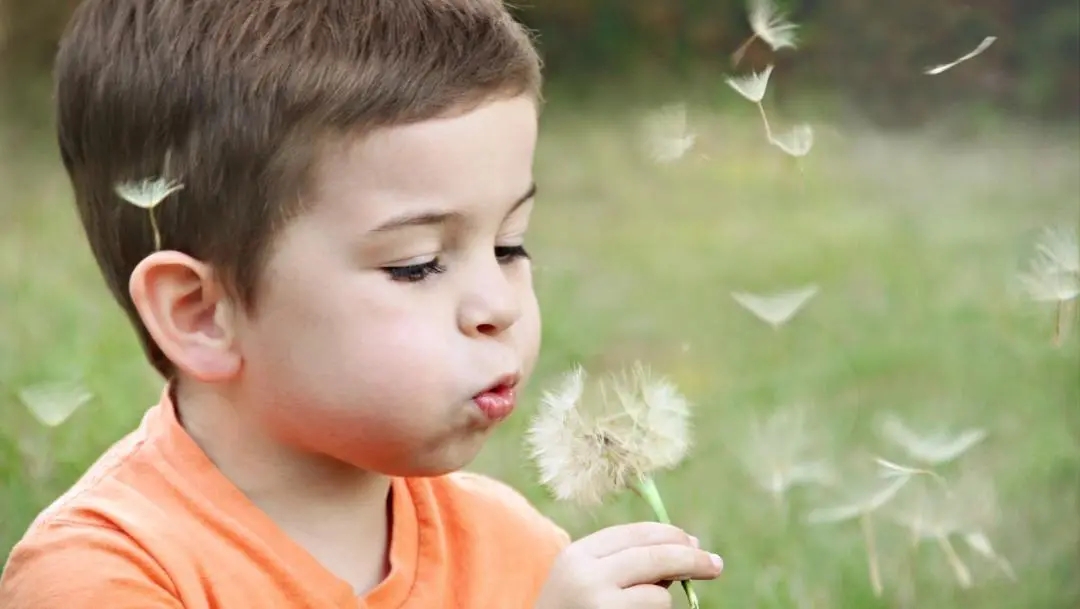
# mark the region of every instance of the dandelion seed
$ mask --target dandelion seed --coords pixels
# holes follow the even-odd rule
[[[937,485],[929,488],[924,484],[914,488],[914,492],[906,494],[910,499],[901,498],[890,504],[888,509],[893,520],[910,530],[915,545],[924,540],[931,540],[940,548],[949,564],[957,583],[963,588],[969,588],[973,584],[970,570],[958,554],[951,540],[952,536],[959,535],[978,553],[992,560],[1008,574],[1012,573],[1010,565],[994,551],[983,529],[993,517],[992,511],[986,507],[993,504],[992,491],[985,478],[972,475],[969,471],[953,486]]]
[[[796,486],[829,485],[836,481],[836,473],[827,460],[813,456],[818,447],[816,439],[807,429],[804,408],[777,410],[762,425],[755,422],[740,453],[740,459],[745,469],[760,487],[773,496],[777,503],[781,502],[788,491]]]
[[[137,181],[122,182],[115,187],[116,194],[129,203],[137,207],[147,210],[149,215],[154,238],[155,251],[160,250],[161,246],[160,232],[157,226],[154,210],[164,200],[172,194],[182,189],[184,185],[162,178],[156,178]]]
[[[733,292],[731,295],[734,300],[754,315],[776,329],[786,324],[806,305],[808,301],[818,293],[819,289],[817,285],[810,285],[802,288],[766,295],[758,295],[742,292]]]
[[[1080,245],[1076,229],[1060,228],[1044,228],[1040,241],[1036,245],[1036,250],[1060,269],[1067,273],[1080,274]]]
[[[659,163],[669,163],[679,160],[691,149],[695,142],[696,135],[688,130],[687,119],[687,110],[684,103],[666,105],[648,114],[643,121],[643,135],[646,152],[650,159]]]
[[[733,53],[732,59],[734,64],[738,65],[749,46],[755,39],[759,39],[766,43],[774,51],[784,48],[796,48],[797,43],[796,31],[798,26],[788,21],[785,14],[781,13],[773,0],[750,0],[749,13],[749,22],[754,33]]]
[[[928,75],[935,75],[940,74],[954,67],[959,64],[969,60],[977,56],[987,50],[996,40],[996,36],[988,36],[981,41],[977,47],[970,52],[949,63],[938,65],[927,69],[923,72]]]
[[[859,520],[867,551],[869,576],[875,595],[880,597],[883,592],[883,585],[873,525],[873,514],[893,499],[902,488],[912,479],[912,475],[898,475],[891,479],[888,485],[865,496],[859,497],[848,503],[836,506],[815,509],[806,516],[807,523],[816,524],[838,523],[855,519]]]
[[[760,73],[752,73],[748,76],[736,77],[730,77],[726,79],[727,84],[742,96],[755,104],[762,119],[767,139],[772,140],[772,131],[762,101],[767,90],[769,79],[774,68],[773,64],[769,65]]]
[[[986,438],[987,434],[983,429],[970,429],[954,434],[944,431],[920,434],[912,430],[894,415],[888,415],[883,421],[880,431],[883,437],[904,450],[907,455],[916,460],[933,465],[951,462],[968,451]]]
[[[80,383],[74,381],[37,384],[24,388],[18,392],[20,400],[28,410],[42,425],[52,428],[61,425],[77,410],[92,398],[92,394]]]
[[[1046,228],[1035,248],[1035,255],[1030,262],[1029,270],[1019,276],[1020,282],[1031,299],[1036,302],[1048,302],[1056,304],[1056,321],[1052,340],[1055,345],[1061,345],[1069,329],[1070,320],[1075,314],[1075,302],[1080,294],[1080,248],[1075,230]]]
[[[814,139],[813,128],[808,124],[801,124],[796,126],[789,132],[770,138],[770,142],[779,148],[788,155],[798,158],[806,156],[810,151],[812,147]]]
[[[867,495],[855,499],[847,503],[831,507],[812,510],[806,517],[808,524],[821,524],[838,523],[854,519],[866,514],[873,513],[889,502],[912,479],[912,475],[901,475],[895,477],[885,486]]]
[[[646,501],[662,523],[671,522],[652,475],[677,466],[689,450],[689,403],[667,379],[653,376],[645,366],[638,364],[629,370],[587,387],[585,370],[579,366],[570,371],[555,388],[544,393],[540,408],[527,434],[529,451],[539,470],[541,482],[559,499],[590,505],[600,504],[607,495],[630,488]],[[681,583],[693,608],[697,609],[698,601],[689,581]]]

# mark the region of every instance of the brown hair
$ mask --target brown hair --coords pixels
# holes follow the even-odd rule
[[[164,175],[184,186],[154,210],[163,248],[180,251],[213,265],[232,294],[251,311],[261,267],[276,231],[300,210],[300,197],[322,142],[380,127],[433,118],[499,95],[540,94],[540,63],[527,31],[511,17],[501,0],[85,0],[76,10],[60,45],[55,68],[59,145],[88,241],[111,291],[133,321],[153,366],[169,377],[173,367],[147,333],[131,301],[126,284],[134,267],[155,248],[148,213],[121,200],[113,190],[118,182]]]

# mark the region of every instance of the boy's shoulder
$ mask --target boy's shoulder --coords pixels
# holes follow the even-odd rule
[[[432,485],[438,494],[443,495],[440,501],[444,510],[454,510],[463,512],[462,517],[467,520],[478,520],[490,529],[503,530],[517,536],[527,535],[539,542],[546,542],[560,548],[570,543],[570,537],[564,530],[543,514],[522,494],[511,486],[492,477],[473,472],[459,471],[432,480]]]
[[[13,548],[0,575],[0,606],[21,609],[25,607],[48,607],[69,605],[72,598],[78,598],[80,607],[101,604],[123,608],[142,606],[158,608],[177,607],[167,572],[128,529],[124,522],[153,526],[154,498],[137,480],[146,476],[136,471],[144,466],[146,433],[145,423],[121,439],[104,452],[70,488],[39,513]],[[100,586],[100,582],[113,582],[109,587]]]

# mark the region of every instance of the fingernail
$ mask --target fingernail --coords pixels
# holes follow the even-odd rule
[[[690,536],[689,538],[692,546],[695,548],[700,548],[700,542],[698,538],[694,536]]]
[[[724,561],[719,555],[715,554],[710,554],[710,558],[713,564],[718,570],[722,570],[724,565]]]

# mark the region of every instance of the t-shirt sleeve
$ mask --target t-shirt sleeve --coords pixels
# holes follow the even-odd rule
[[[115,529],[93,525],[61,522],[41,523],[13,548],[0,579],[0,606],[4,609],[140,609],[182,609],[182,605],[172,592],[169,578],[157,563],[131,539]]]

